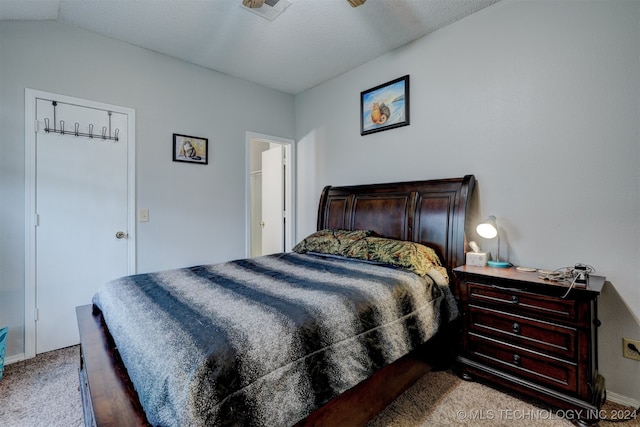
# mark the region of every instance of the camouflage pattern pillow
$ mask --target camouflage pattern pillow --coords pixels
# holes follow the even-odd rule
[[[352,244],[373,234],[368,230],[346,230],[324,229],[312,234],[297,244],[293,249],[294,252],[301,253],[313,252],[327,254],[345,256]]]
[[[448,284],[449,280],[446,268],[443,267],[439,258],[433,249],[418,243],[377,237],[367,237],[356,242],[350,246],[347,253],[342,254],[349,257],[368,260],[391,265],[397,267],[409,270],[421,276],[429,275],[438,285],[444,286]]]

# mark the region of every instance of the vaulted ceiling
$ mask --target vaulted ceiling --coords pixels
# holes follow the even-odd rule
[[[369,0],[354,8],[348,0],[278,0],[290,3],[272,22],[246,9],[239,0],[0,0],[0,20],[55,20],[174,57],[291,94],[297,94],[493,4],[499,0]]]

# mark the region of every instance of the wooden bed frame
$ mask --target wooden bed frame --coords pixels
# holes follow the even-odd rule
[[[475,182],[473,174],[462,178],[353,186],[325,187],[320,198],[317,229],[367,229],[389,238],[414,241],[434,248],[449,271],[451,280],[455,280],[451,270],[464,263],[465,249],[465,228],[466,216]],[[123,427],[149,425],[143,410],[100,311],[90,305],[76,308],[81,345],[79,374],[86,425]],[[422,348],[385,367],[366,380],[325,404],[295,426],[317,426],[364,425],[411,385],[431,369],[433,362],[425,356],[425,350],[434,342],[443,338],[443,334],[439,334]]]

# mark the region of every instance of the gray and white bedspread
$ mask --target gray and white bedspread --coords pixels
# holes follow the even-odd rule
[[[385,365],[391,363],[434,335],[440,326],[458,314],[449,287],[437,285],[431,280],[403,270],[351,261],[289,253],[126,277],[108,283],[95,295],[93,302],[101,310],[151,425],[169,426],[256,425],[281,426],[292,425],[329,400],[355,385]]]

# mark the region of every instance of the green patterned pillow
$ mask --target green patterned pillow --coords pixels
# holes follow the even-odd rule
[[[312,234],[297,244],[293,249],[294,252],[301,253],[313,252],[327,254],[344,256],[352,244],[373,234],[368,230],[346,230],[324,229]]]
[[[433,249],[418,243],[371,236],[359,240],[350,246],[347,253],[342,254],[349,257],[368,260],[391,265],[411,271],[421,276],[429,275],[437,284],[443,286],[448,284],[449,280],[446,269],[442,265],[439,258]]]

